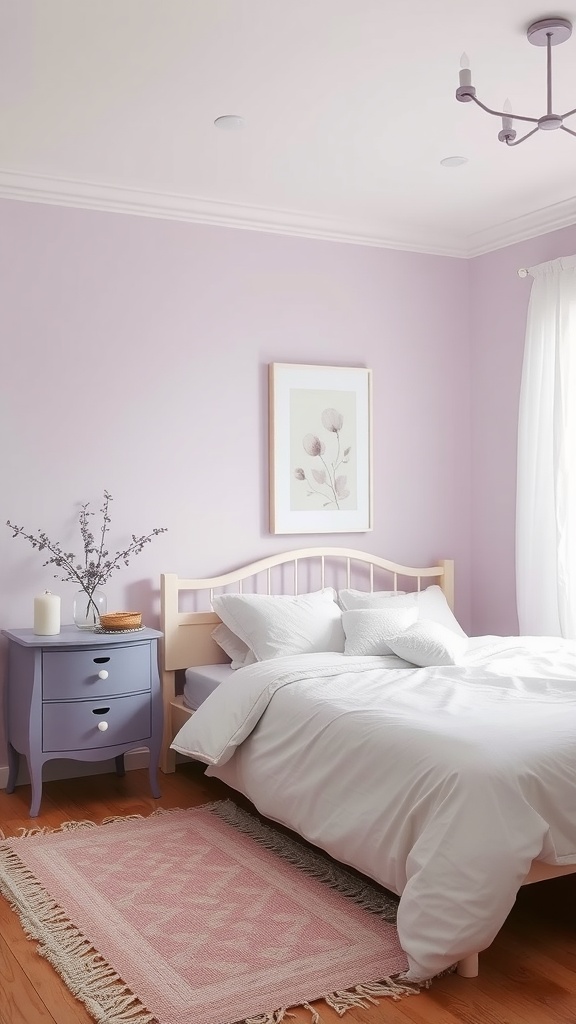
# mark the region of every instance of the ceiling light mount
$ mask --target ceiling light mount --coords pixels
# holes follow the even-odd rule
[[[214,121],[214,126],[222,130],[233,131],[242,129],[245,125],[245,120],[242,116],[233,114],[228,114],[217,117]]]
[[[529,42],[537,46],[548,46],[548,36],[552,46],[557,45],[568,40],[572,33],[572,25],[569,20],[560,18],[547,18],[535,22],[530,25],[527,30],[527,37]]]
[[[547,80],[546,97],[547,105],[546,114],[538,118],[513,113],[509,101],[505,102],[503,111],[492,110],[476,97],[476,90],[471,81],[471,73],[467,56],[463,54],[461,60],[460,83],[456,93],[457,100],[461,102],[474,102],[485,111],[490,114],[501,118],[502,126],[497,139],[509,146],[516,146],[540,130],[549,131],[560,129],[576,137],[576,132],[566,127],[563,122],[567,118],[576,113],[576,108],[560,115],[553,112],[552,105],[552,57],[551,48],[569,39],[572,33],[572,25],[569,20],[561,18],[539,19],[527,28],[527,39],[532,45],[547,47]],[[519,138],[513,124],[514,120],[531,123],[536,126]]]

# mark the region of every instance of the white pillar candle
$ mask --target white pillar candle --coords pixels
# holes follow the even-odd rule
[[[60,597],[51,593],[47,590],[44,594],[34,599],[34,633],[37,635],[54,635],[60,633],[60,617],[61,601]]]

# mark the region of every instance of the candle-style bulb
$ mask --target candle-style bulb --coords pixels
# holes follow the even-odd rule
[[[469,58],[465,52],[463,52],[460,59],[460,65],[459,82],[460,86],[471,86],[471,74]]]
[[[502,130],[508,131],[512,129],[513,125],[513,121],[512,117],[508,116],[502,116]],[[503,105],[503,109],[506,115],[511,114],[512,110],[512,106],[509,98],[506,98]]]

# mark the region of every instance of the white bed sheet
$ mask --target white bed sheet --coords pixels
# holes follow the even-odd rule
[[[231,667],[230,663],[220,663],[215,665],[196,666],[186,669],[183,691],[184,705],[190,709],[196,711],[213,690],[223,682],[233,677],[235,671]]]
[[[243,668],[234,673],[234,681],[218,687],[174,739],[174,748],[211,764],[209,771],[245,794],[262,813],[289,826],[338,859],[353,866],[401,895],[398,916],[398,934],[409,961],[409,977],[418,981],[432,976],[460,959],[489,945],[499,930],[534,859],[556,864],[576,864],[576,643],[546,638],[481,638],[471,645],[463,666],[435,668],[390,667],[391,658],[348,658],[344,655],[303,655]]]

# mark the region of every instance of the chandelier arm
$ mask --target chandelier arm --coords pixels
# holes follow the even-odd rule
[[[576,108],[575,108],[561,115],[562,120],[563,120],[575,114],[576,114]]]
[[[510,141],[506,140],[506,144],[509,146],[516,146],[518,145],[533,135],[539,130],[538,125],[537,127],[528,132],[523,136],[515,141]],[[576,134],[575,132],[571,134]]]
[[[562,125],[560,129],[576,137],[576,132]]]
[[[538,118],[530,117],[494,110],[488,107],[475,96],[471,95],[470,98],[485,111],[490,114],[501,118],[506,117],[516,120],[520,120],[533,123],[538,124],[539,120]]]

